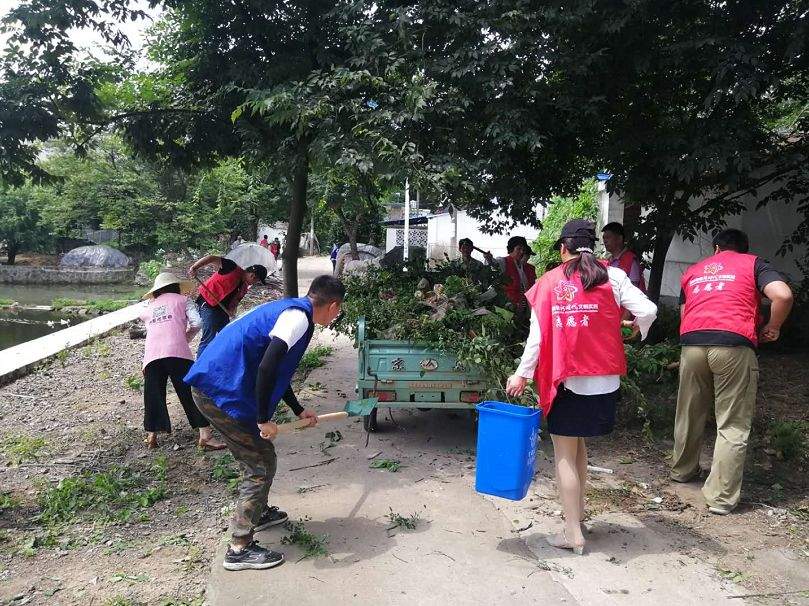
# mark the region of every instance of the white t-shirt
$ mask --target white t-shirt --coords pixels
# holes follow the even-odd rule
[[[296,308],[290,308],[283,311],[279,316],[273,328],[270,333],[270,337],[277,337],[285,342],[290,350],[304,336],[309,327],[309,321],[304,311]]]
[[[608,267],[607,272],[616,303],[620,307],[627,309],[635,316],[635,321],[640,331],[642,339],[645,339],[649,329],[656,318],[657,308],[640,289],[633,285],[626,273],[620,268]],[[593,395],[611,393],[620,387],[620,375],[605,375],[603,376],[572,376],[565,379],[564,384],[567,389],[579,395]],[[540,327],[535,313],[532,311],[530,329],[521,361],[515,374],[528,379],[532,378],[538,361],[541,338]]]

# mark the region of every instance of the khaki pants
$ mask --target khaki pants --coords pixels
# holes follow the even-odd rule
[[[748,347],[684,346],[681,353],[679,387],[674,434],[674,447],[671,476],[675,480],[686,481],[699,472],[699,459],[709,409],[713,404],[717,423],[717,434],[710,473],[702,490],[708,505],[730,510],[739,503],[746,451],[755,405],[758,377],[758,362],[754,350]]]

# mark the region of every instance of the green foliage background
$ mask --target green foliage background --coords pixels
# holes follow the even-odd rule
[[[538,275],[544,274],[549,264],[557,264],[561,262],[559,251],[550,249],[558,238],[562,228],[567,221],[576,218],[583,218],[597,221],[598,213],[598,196],[597,183],[595,179],[591,179],[584,182],[578,194],[572,197],[552,197],[548,213],[542,223],[542,229],[531,245],[535,255],[530,259],[536,270]]]

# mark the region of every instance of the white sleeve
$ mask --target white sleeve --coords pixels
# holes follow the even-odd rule
[[[529,333],[520,363],[515,373],[517,375],[529,379],[533,378],[539,355],[539,349],[541,341],[541,332],[537,317],[532,309]]]
[[[287,344],[289,350],[300,340],[309,328],[309,321],[306,315],[302,310],[294,308],[290,308],[283,311],[278,318],[273,328],[270,333],[270,337],[277,337],[282,340]]]
[[[633,285],[626,273],[619,268],[609,267],[608,273],[616,300],[619,305],[632,313],[635,318],[635,322],[640,331],[642,339],[645,339],[650,328],[657,316],[657,306],[651,301],[646,296],[637,286]]]
[[[189,343],[202,328],[202,322],[196,303],[189,298],[186,303],[186,313],[188,325],[186,332],[186,337]]]

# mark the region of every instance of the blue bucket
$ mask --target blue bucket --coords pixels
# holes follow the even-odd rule
[[[525,497],[533,477],[541,414],[541,410],[495,401],[486,401],[475,406],[479,414],[478,427],[476,472],[476,491],[512,500],[520,500]]]

